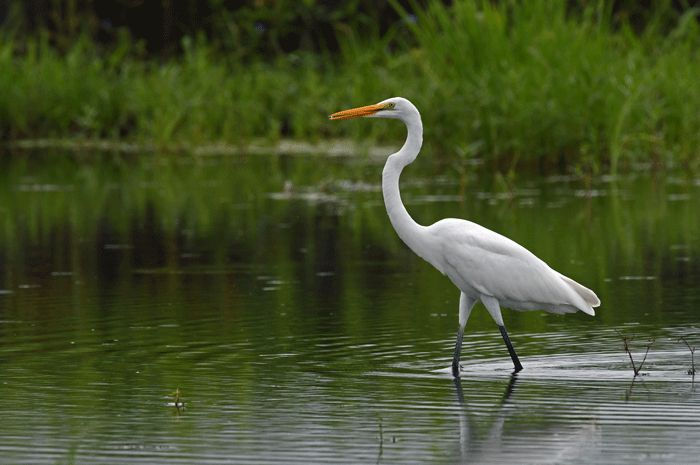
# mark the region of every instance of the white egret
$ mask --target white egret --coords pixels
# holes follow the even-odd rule
[[[497,233],[469,221],[451,218],[441,220],[429,226],[418,225],[411,217],[400,199],[399,177],[404,167],[413,162],[418,154],[422,144],[423,129],[420,114],[413,104],[406,99],[398,97],[385,100],[376,104],[334,113],[328,118],[335,120],[363,117],[395,118],[404,122],[408,131],[406,142],[398,152],[388,157],[382,175],[382,188],[386,209],[391,222],[398,235],[414,252],[450,278],[461,292],[459,303],[459,326],[452,367],[453,376],[458,377],[460,370],[459,362],[465,325],[473,307],[478,300],[483,303],[497,324],[504,340],[517,372],[523,369],[505,329],[501,313],[501,306],[522,311],[541,309],[554,313],[571,313],[579,310],[595,316],[593,308],[601,304],[594,292],[557,272],[521,245]]]

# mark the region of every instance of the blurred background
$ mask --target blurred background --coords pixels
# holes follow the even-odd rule
[[[0,6],[3,29],[12,31],[25,39],[46,33],[52,45],[65,52],[72,47],[81,36],[86,36],[98,45],[112,45],[123,39],[120,34],[129,34],[129,40],[144,41],[145,50],[150,54],[166,58],[182,53],[182,37],[203,35],[223,53],[246,54],[262,58],[302,50],[310,52],[337,52],[344,33],[383,36],[402,21],[417,22],[417,10],[424,10],[429,0],[383,0],[371,2],[363,0],[329,1],[254,0],[246,2],[225,0],[198,1],[190,0],[157,1],[139,0],[69,1],[35,0],[22,1],[4,0]],[[659,2],[621,0],[607,1],[566,1],[567,13],[574,15],[594,6],[600,13],[607,12],[610,25],[616,29],[628,23],[636,32],[643,32],[652,21],[660,21],[665,32],[673,29],[679,16],[696,7],[697,1],[668,0]],[[454,2],[439,2],[448,7]],[[514,2],[493,2],[507,5]]]

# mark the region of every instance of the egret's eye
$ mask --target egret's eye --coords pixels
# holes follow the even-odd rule
[[[390,102],[386,104],[385,103],[384,109],[393,109],[395,107],[395,103],[394,102]]]

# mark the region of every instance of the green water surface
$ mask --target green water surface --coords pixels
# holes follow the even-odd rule
[[[316,155],[227,157],[120,156],[107,153],[22,153],[7,154],[0,177],[0,463],[579,463],[693,463],[700,452],[700,403],[691,374],[691,351],[678,337],[684,335],[692,347],[699,342],[700,280],[700,177],[681,171],[654,171],[646,166],[620,176],[522,175],[507,183],[478,166],[472,169],[424,160],[405,169],[401,189],[408,211],[423,225],[448,217],[468,218],[520,242],[560,272],[595,290],[602,302],[595,315],[502,311],[524,370],[516,375],[497,328],[480,303],[467,324],[463,352],[464,375],[455,383],[449,371],[457,325],[458,290],[399,241],[384,211],[380,188],[381,159]],[[635,376],[616,329],[627,337],[637,366],[654,338],[640,376]]]

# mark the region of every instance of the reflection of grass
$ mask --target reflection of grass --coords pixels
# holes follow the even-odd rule
[[[338,56],[295,54],[264,62],[219,55],[216,44],[185,38],[183,56],[163,63],[139,60],[139,47],[125,40],[110,51],[97,51],[88,40],[80,41],[63,56],[49,47],[47,38],[30,40],[21,55],[15,54],[22,46],[6,36],[0,42],[0,137],[7,139],[58,137],[121,140],[165,146],[190,147],[208,143],[242,144],[261,138],[273,142],[285,137],[315,141],[353,134],[362,139],[399,141],[405,130],[399,125],[329,125],[326,116],[331,112],[401,94],[413,100],[423,112],[428,153],[465,154],[486,159],[487,166],[507,171],[526,165],[539,168],[569,162],[596,172],[609,159],[613,169],[638,160],[696,165],[700,146],[700,89],[698,85],[698,25],[692,9],[679,19],[669,33],[661,30],[662,21],[651,20],[646,30],[636,35],[625,22],[611,32],[609,11],[598,11],[599,1],[577,13],[567,10],[568,1],[547,2],[456,2],[449,8],[435,0],[411,27],[417,44],[397,44],[392,30],[384,37],[361,38],[348,27]],[[668,8],[657,7],[659,17],[670,14]]]
[[[285,318],[270,318],[263,335],[240,333],[233,322],[221,331],[239,338],[278,336],[282,341],[311,319],[325,331],[364,338],[367,326],[426,330],[426,337],[434,341],[451,336],[459,296],[451,282],[405,247],[389,224],[379,190],[381,167],[356,158],[301,156],[199,157],[125,157],[95,152],[78,154],[32,153],[12,158],[0,175],[0,287],[14,292],[3,297],[3,318],[24,320],[41,311],[29,293],[15,292],[23,285],[39,285],[50,294],[53,286],[67,284],[75,308],[96,313],[100,307],[87,303],[95,289],[105,289],[128,300],[134,284],[152,280],[154,292],[172,293],[175,303],[181,290],[207,285],[213,299],[231,299],[210,306],[223,314],[255,297],[268,312],[284,308]],[[491,178],[481,182],[472,176],[465,187],[452,167],[419,160],[406,169],[402,193],[409,212],[423,225],[448,217],[468,218],[522,243],[557,270],[596,290],[603,304],[590,324],[611,326],[643,319],[656,325],[677,324],[668,308],[674,298],[693,299],[697,288],[690,280],[679,293],[667,289],[681,280],[689,263],[678,258],[699,256],[695,239],[700,231],[700,217],[690,213],[700,201],[692,183],[669,177],[649,179],[637,174],[634,182],[620,178],[614,185],[594,179],[592,197],[573,194],[583,182],[514,181],[510,195],[504,196]],[[543,312],[508,312],[514,331],[536,334],[546,330],[559,317]],[[491,317],[482,309],[473,313],[474,332],[492,328]],[[571,315],[565,325],[589,324],[587,315]],[[655,276],[654,281],[620,280],[620,276]],[[690,196],[686,202],[667,202],[669,194]],[[119,309],[138,319],[141,307]],[[434,196],[458,196],[459,201],[433,201]],[[287,180],[293,187],[288,199],[283,191]],[[71,278],[51,276],[55,272],[69,274]],[[86,316],[78,311],[73,317],[78,321]],[[610,227],[619,217],[619,230]],[[624,193],[620,204],[612,199]],[[188,321],[184,312],[175,318]],[[175,307],[185,308],[187,298]],[[241,316],[231,312],[231,322]],[[270,285],[275,291],[259,290]],[[331,312],[339,319],[326,319]]]
[[[365,159],[313,156],[189,157],[121,157],[94,151],[72,155],[32,153],[12,158],[0,175],[0,257],[8,272],[3,275],[7,289],[33,280],[32,273],[75,272],[76,277],[94,275],[98,268],[114,264],[115,273],[131,273],[131,267],[176,269],[199,264],[224,268],[231,265],[265,264],[281,271],[280,281],[304,283],[299,289],[325,290],[315,274],[354,268],[346,263],[360,261],[370,276],[379,262],[397,267],[369,287],[400,285],[392,280],[408,267],[421,278],[415,282],[422,307],[435,308],[434,289],[444,289],[449,296],[453,291],[448,280],[409,253],[388,223],[379,189],[381,166],[366,163]],[[611,184],[594,179],[592,192],[573,193],[585,185],[578,181],[556,182],[516,180],[506,196],[490,178],[480,182],[471,175],[466,185],[460,182],[460,174],[448,166],[421,159],[406,169],[402,191],[408,210],[420,224],[429,224],[446,217],[468,218],[519,242],[557,270],[596,290],[604,304],[595,319],[608,326],[638,319],[637,307],[642,305],[658,325],[667,317],[660,302],[668,304],[693,295],[692,265],[698,254],[696,239],[700,233],[700,217],[693,213],[700,200],[692,178],[635,175],[633,181],[621,179]],[[545,325],[547,315],[512,313],[515,324]],[[347,291],[364,279],[362,272],[345,275]],[[460,201],[431,201],[442,196],[456,196]],[[689,281],[679,293],[667,284],[678,284]],[[453,307],[442,305],[438,313],[451,312]],[[108,255],[106,265],[97,261],[99,255]]]

